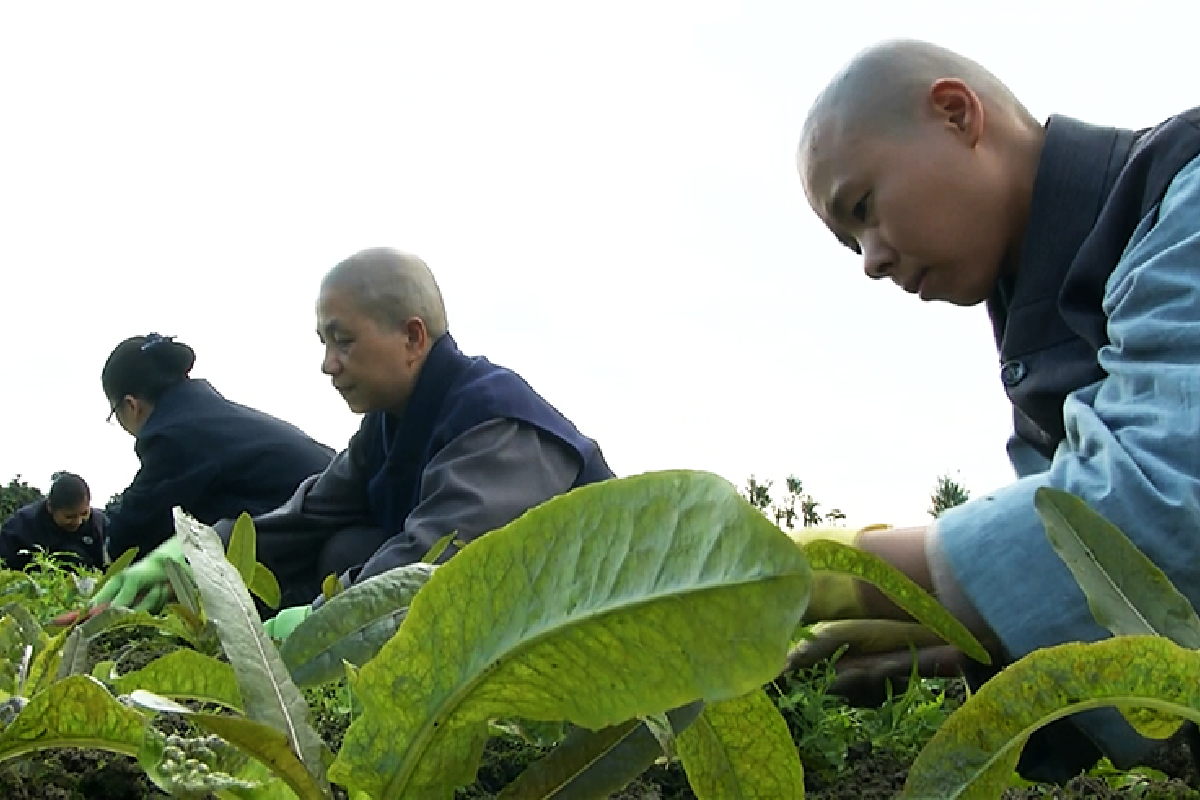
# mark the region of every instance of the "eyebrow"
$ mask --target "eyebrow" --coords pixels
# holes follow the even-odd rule
[[[831,217],[836,220],[844,220],[846,217],[846,211],[847,197],[850,193],[850,189],[847,181],[841,181],[835,185],[831,192],[830,199],[827,205],[827,210]]]
[[[323,326],[318,325],[316,332],[318,336],[326,336],[345,329],[339,320],[335,319],[332,319]]]

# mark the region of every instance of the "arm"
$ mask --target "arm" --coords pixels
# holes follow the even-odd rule
[[[1006,445],[1007,454],[1016,474],[1019,478],[1046,471],[1050,466],[1050,462],[1027,442],[1014,433],[1009,438]]]
[[[343,583],[362,580],[395,567],[419,561],[438,540],[452,531],[468,542],[489,531],[502,527],[529,509],[571,489],[582,465],[574,450],[552,436],[524,423],[505,419],[481,423],[447,445],[426,467],[422,479],[420,501],[405,521],[404,530],[389,539],[363,567],[342,577]]]
[[[15,514],[8,518],[0,528],[0,562],[6,570],[23,570],[32,559],[28,553],[24,554],[18,553],[22,549],[29,549],[28,545],[20,534],[20,526],[22,522],[22,518]]]
[[[360,427],[344,451],[336,455],[324,471],[301,482],[291,497],[280,507],[254,518],[256,532],[263,536],[281,535],[301,536],[305,534],[328,535],[347,527],[372,525],[366,490],[366,479],[363,473],[361,443],[365,435]],[[227,544],[235,520],[222,520],[213,527]]]
[[[1063,641],[1104,639],[1109,633],[1095,623],[1080,590],[1050,545],[1033,505],[1033,493],[1042,485],[1072,492],[1117,526],[1196,604],[1200,599],[1200,164],[1197,160],[1179,173],[1161,204],[1158,216],[1144,221],[1109,280],[1104,301],[1110,343],[1099,354],[1106,378],[1071,394],[1063,406],[1067,436],[1046,471],[1025,477],[1004,489],[949,511],[938,521],[935,543],[953,578],[1014,657]]]
[[[139,547],[138,558],[142,558],[173,535],[174,527],[172,512],[174,506],[186,506],[212,478],[212,465],[187,454],[174,441],[162,436],[154,436],[139,444],[140,467],[132,483],[122,494],[121,502],[108,520],[106,551],[109,557],[116,559],[129,547]]]

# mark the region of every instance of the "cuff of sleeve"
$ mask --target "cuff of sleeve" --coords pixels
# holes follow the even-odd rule
[[[1072,574],[1050,544],[1032,500],[1035,490],[1048,482],[1046,473],[1025,478],[998,491],[947,511],[938,520],[933,544],[928,546],[937,560],[938,580],[950,582],[952,594],[956,587],[999,639],[1007,660],[1016,660],[1038,649],[1068,642],[1090,642],[1107,638],[1111,635],[1096,622]],[[1117,764],[1133,764],[1143,757],[1153,743],[1137,734],[1115,709],[1102,708],[1076,714],[1071,719]]]

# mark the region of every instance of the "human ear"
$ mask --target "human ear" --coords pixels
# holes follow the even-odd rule
[[[417,352],[424,352],[428,343],[428,332],[423,320],[418,317],[411,317],[405,321],[403,328],[409,348]]]
[[[935,114],[956,133],[964,137],[970,146],[974,146],[982,134],[984,119],[983,105],[978,96],[963,80],[951,78],[934,81],[929,91],[929,103]]]

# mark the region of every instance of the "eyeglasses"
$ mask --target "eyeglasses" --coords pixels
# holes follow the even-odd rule
[[[106,423],[112,423],[117,412],[120,406],[124,399],[117,401],[112,407],[109,414],[106,419]]]

